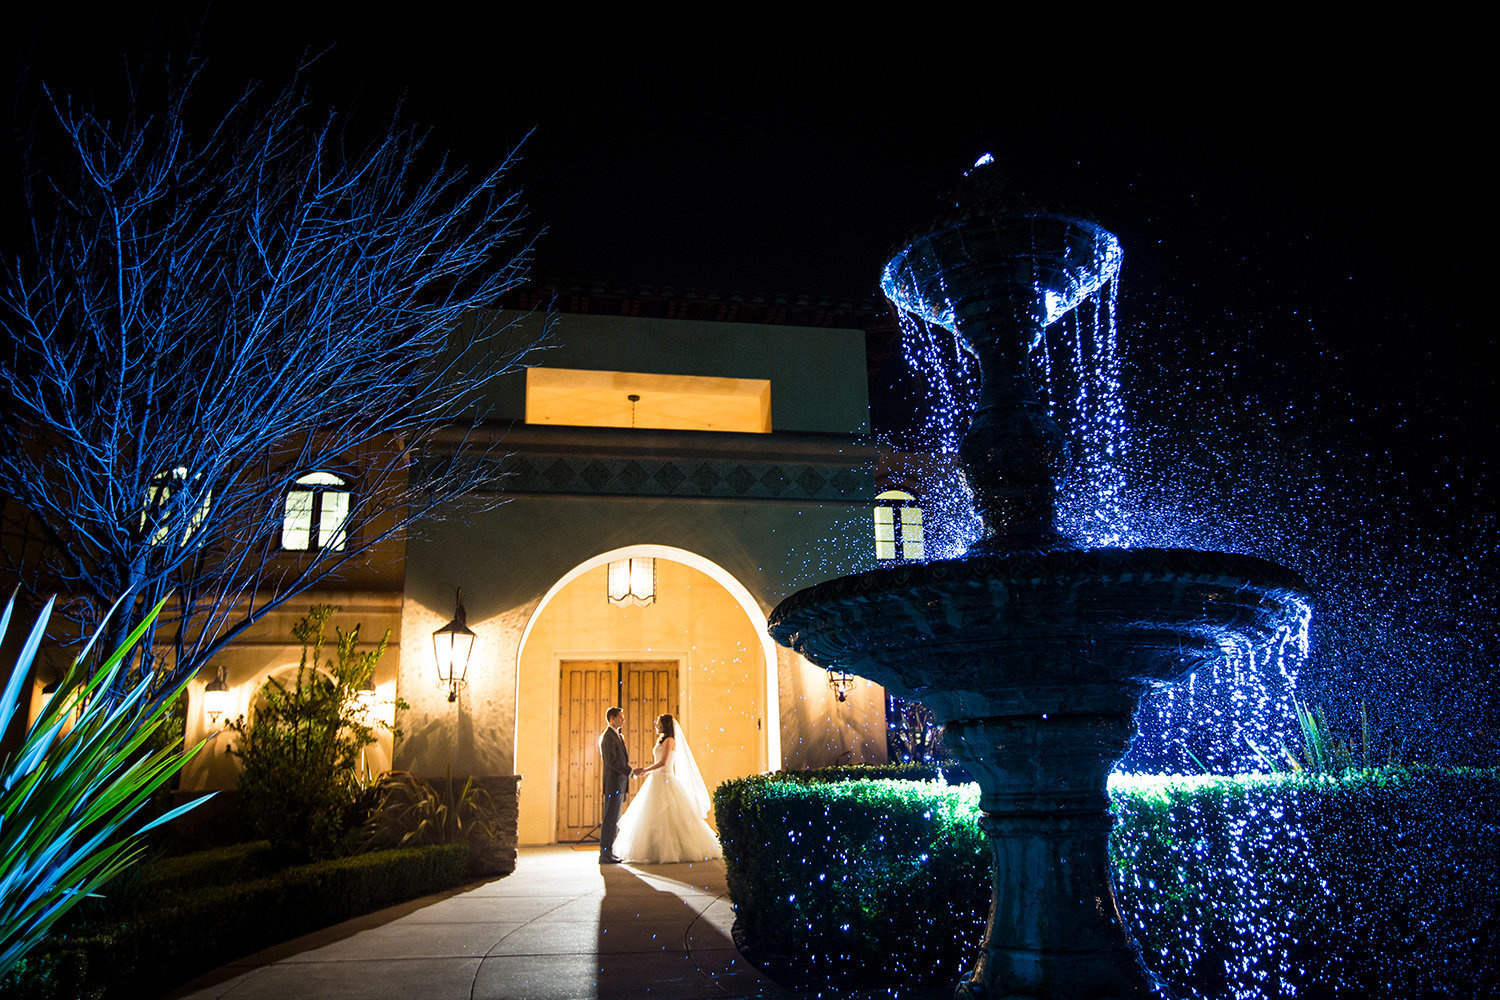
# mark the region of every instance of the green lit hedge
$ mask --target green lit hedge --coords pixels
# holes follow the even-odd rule
[[[1500,770],[1416,770],[1358,774],[1337,778],[1123,778],[1110,788],[1117,821],[1111,843],[1122,911],[1141,944],[1148,964],[1181,993],[1228,997],[1500,996]],[[859,985],[956,981],[971,961],[982,935],[989,894],[989,858],[977,825],[978,795],[975,787],[870,779],[820,783],[810,776],[777,774],[725,783],[715,793],[716,814],[741,931],[756,957],[791,980]]]
[[[241,846],[163,862],[133,890],[129,911],[110,923],[97,917],[42,945],[23,972],[0,986],[0,997],[33,1000],[71,997],[118,998],[158,995],[168,987],[262,948],[384,907],[461,884],[468,880],[468,847],[462,843],[378,852],[289,868],[262,875],[272,856],[263,845]],[[246,874],[257,876],[242,881],[213,882]]]

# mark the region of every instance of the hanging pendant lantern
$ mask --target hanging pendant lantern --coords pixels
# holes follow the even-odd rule
[[[633,605],[648,606],[654,603],[656,598],[656,570],[654,557],[634,557],[627,559],[617,560],[608,564],[607,597],[609,603],[619,606]]]
[[[372,670],[371,674],[355,692],[355,697],[358,703],[367,711],[372,710],[377,701],[378,695]]]

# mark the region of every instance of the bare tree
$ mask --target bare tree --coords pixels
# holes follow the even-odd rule
[[[151,112],[135,90],[125,112],[114,118],[44,89],[43,123],[24,146],[29,234],[4,264],[0,314],[0,491],[32,544],[5,546],[13,568],[34,589],[61,588],[85,633],[121,593],[149,608],[168,592],[174,597],[157,626],[155,669],[172,677],[195,671],[271,609],[332,576],[367,549],[472,492],[488,463],[419,461],[439,429],[450,428],[463,400],[521,360],[530,345],[507,342],[489,307],[525,277],[531,249],[517,195],[505,185],[514,155],[489,172],[472,174],[428,148],[426,133],[394,121],[368,141],[355,141],[347,117],[313,105],[303,71],[278,95],[250,89],[205,128],[190,128],[195,65],[160,87],[165,96]],[[360,466],[348,491],[297,483],[312,471],[349,468]],[[279,556],[293,520],[299,554]]]

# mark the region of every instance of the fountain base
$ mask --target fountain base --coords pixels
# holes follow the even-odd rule
[[[1304,629],[1308,615],[1304,586],[1293,572],[1253,556],[1164,549],[1020,552],[894,567],[834,580],[791,595],[771,615],[770,633],[817,665],[866,676],[899,697],[922,701],[945,728],[945,739],[978,782],[993,862],[992,905],[981,955],[957,996],[990,1000],[1142,1000],[1167,996],[1143,963],[1117,909],[1108,852],[1110,817],[1106,780],[1135,735],[1134,717],[1141,696],[1235,650],[1258,646]]]

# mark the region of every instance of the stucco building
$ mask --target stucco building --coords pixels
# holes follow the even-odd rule
[[[666,711],[678,716],[709,784],[758,771],[886,760],[886,708],[883,690],[862,680],[837,692],[827,673],[768,640],[765,616],[782,598],[808,584],[874,566],[880,556],[917,554],[921,521],[875,498],[891,485],[870,435],[866,339],[871,310],[811,304],[597,293],[565,297],[551,314],[550,346],[531,368],[506,376],[480,401],[490,428],[503,429],[500,489],[405,541],[370,552],[342,590],[308,594],[220,659],[231,715],[249,711],[264,679],[296,670],[289,625],[314,602],[337,603],[344,628],[358,621],[368,641],[391,629],[392,643],[377,672],[375,698],[402,733],[368,750],[371,772],[395,766],[424,776],[521,776],[519,836],[521,844],[580,839],[598,822],[597,736],[607,706],[624,705],[633,759],[650,759],[650,719]],[[453,618],[459,589],[474,642],[462,684],[439,683],[432,633]],[[236,763],[217,749],[194,762],[182,777],[185,789],[233,787]],[[320,512],[338,509],[337,490],[358,488],[357,475],[347,483],[308,483],[295,513],[334,538]],[[531,336],[547,321],[545,310],[514,311],[512,335]],[[189,739],[209,733],[215,723],[196,708],[189,713]],[[289,503],[287,535],[294,545],[305,541]],[[205,670],[189,693],[196,707],[212,677]]]

